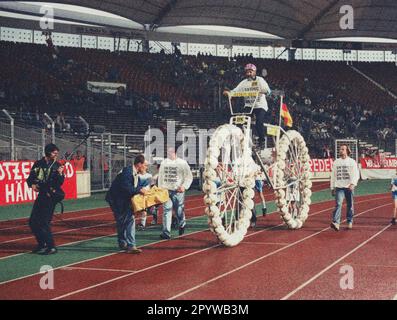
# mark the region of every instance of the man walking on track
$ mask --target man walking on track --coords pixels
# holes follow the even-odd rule
[[[392,197],[394,204],[394,209],[393,213],[392,222],[391,220],[392,225],[396,225],[397,209],[397,168],[396,170],[396,174],[392,177],[391,182],[391,187]]]
[[[34,203],[29,222],[29,225],[39,245],[31,252],[43,255],[48,255],[57,253],[50,225],[57,202],[62,200],[64,196],[61,186],[64,181],[64,167],[60,163],[56,161],[59,151],[58,147],[52,143],[45,146],[45,157],[35,162],[30,172],[27,182],[28,186],[32,188],[36,192],[38,192],[38,196]]]
[[[336,207],[333,213],[333,218],[331,226],[334,230],[339,231],[340,227],[341,215],[343,200],[346,197],[347,209],[347,217],[348,229],[352,229],[354,214],[354,190],[357,185],[359,178],[359,173],[356,161],[350,157],[351,151],[347,145],[341,145],[339,152],[340,157],[335,161],[332,168],[331,179],[331,185],[332,195],[336,197]]]
[[[247,64],[245,67],[246,79],[243,80],[236,88],[232,90],[231,93],[240,93],[252,91],[260,92],[257,101],[255,103],[255,97],[245,97],[245,108],[251,108],[254,103],[254,107],[253,112],[256,118],[256,123],[255,127],[257,134],[259,138],[259,142],[260,146],[263,146],[265,142],[265,128],[263,124],[271,122],[269,109],[265,94],[266,95],[271,95],[271,90],[268,84],[264,78],[257,75],[257,69],[255,65],[251,64]],[[229,95],[230,91],[224,91],[224,95]]]
[[[117,175],[106,195],[106,200],[109,204],[114,215],[116,221],[118,242],[120,249],[124,250],[128,253],[135,254],[141,253],[141,249],[136,248],[135,233],[135,219],[132,210],[131,198],[138,193],[144,194],[148,191],[140,185],[139,181],[138,174],[144,174],[147,169],[147,163],[143,155],[139,155],[135,159],[132,167],[127,167],[123,168],[122,172]]]
[[[186,222],[184,209],[185,191],[189,189],[192,183],[193,179],[192,173],[188,164],[185,160],[179,158],[178,159],[174,148],[168,148],[167,153],[167,158],[163,160],[160,166],[159,173],[158,184],[160,188],[168,189],[170,198],[164,205],[163,222],[163,230],[160,236],[163,239],[171,239],[172,210],[175,209],[176,213],[177,222],[179,229],[179,236],[184,234]]]

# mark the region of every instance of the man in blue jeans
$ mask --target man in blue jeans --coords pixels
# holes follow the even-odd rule
[[[331,176],[331,185],[332,195],[336,197],[336,206],[333,215],[331,226],[335,231],[339,231],[340,227],[341,215],[343,200],[346,197],[347,211],[347,217],[348,229],[352,229],[353,225],[354,211],[354,190],[357,185],[359,178],[359,173],[357,164],[355,160],[349,157],[351,153],[350,148],[346,145],[341,145],[339,152],[340,159],[339,157],[333,164]]]
[[[172,212],[174,208],[176,212],[177,223],[179,228],[179,235],[183,235],[185,230],[186,221],[185,216],[184,209],[185,191],[189,189],[193,180],[193,177],[189,165],[185,160],[179,158],[178,159],[174,148],[168,148],[167,153],[167,158],[163,160],[160,166],[158,178],[158,184],[160,188],[167,189],[169,192],[170,200],[165,203],[163,207],[164,211],[163,216],[163,228],[162,233],[160,236],[161,239],[171,239]]]
[[[146,172],[148,164],[143,155],[140,155],[135,158],[133,166],[123,168],[122,172],[117,175],[106,195],[106,200],[109,204],[116,220],[117,233],[118,241],[120,249],[124,250],[128,253],[135,254],[141,253],[141,249],[136,247],[135,238],[135,220],[131,205],[131,198],[138,193],[144,194],[148,191],[140,184],[138,174],[142,174]]]

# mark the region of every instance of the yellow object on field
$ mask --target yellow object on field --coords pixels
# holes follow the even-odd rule
[[[169,197],[168,190],[157,187],[152,187],[146,194],[146,195],[139,194],[132,197],[131,200],[134,213],[142,211],[146,209],[155,205],[159,205],[164,203],[168,201]]]

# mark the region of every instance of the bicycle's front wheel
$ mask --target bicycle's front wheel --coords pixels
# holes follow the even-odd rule
[[[230,247],[235,246],[241,242],[246,234],[250,224],[250,220],[254,206],[254,178],[250,173],[249,167],[253,162],[250,151],[245,149],[245,136],[241,129],[233,125],[228,124],[222,126],[217,129],[211,139],[205,163],[204,180],[203,190],[205,194],[204,200],[207,207],[206,212],[210,229],[224,245]]]

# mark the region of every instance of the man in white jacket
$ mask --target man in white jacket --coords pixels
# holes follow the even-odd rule
[[[352,229],[354,213],[354,190],[357,185],[359,178],[359,173],[357,164],[355,160],[349,157],[351,153],[350,148],[346,145],[341,145],[339,152],[340,157],[335,161],[332,168],[331,179],[331,187],[332,193],[336,198],[336,207],[333,213],[333,219],[331,226],[334,230],[339,231],[341,218],[341,214],[343,199],[346,198],[347,210],[347,217],[348,229]]]
[[[186,223],[184,208],[185,191],[189,189],[193,180],[192,173],[188,164],[185,160],[176,157],[176,153],[174,148],[168,148],[167,153],[167,158],[163,160],[160,166],[158,178],[158,184],[160,188],[166,188],[169,192],[170,200],[165,203],[163,207],[164,211],[163,216],[163,230],[160,236],[163,239],[171,239],[172,210],[175,209],[177,221],[179,229],[179,235],[183,235]]]
[[[264,123],[271,123],[271,115],[266,98],[266,95],[271,95],[271,90],[268,84],[264,78],[257,75],[257,69],[255,65],[251,64],[247,64],[245,67],[246,79],[240,82],[236,88],[231,91],[225,90],[223,95],[228,95],[231,93],[253,92],[251,91],[259,92],[259,95],[257,101],[255,101],[255,97],[244,97],[245,103],[246,112],[251,111],[247,108],[251,108],[255,102],[253,112],[256,118],[256,123],[255,127],[257,134],[259,138],[259,144],[264,146],[265,136],[265,130]]]

